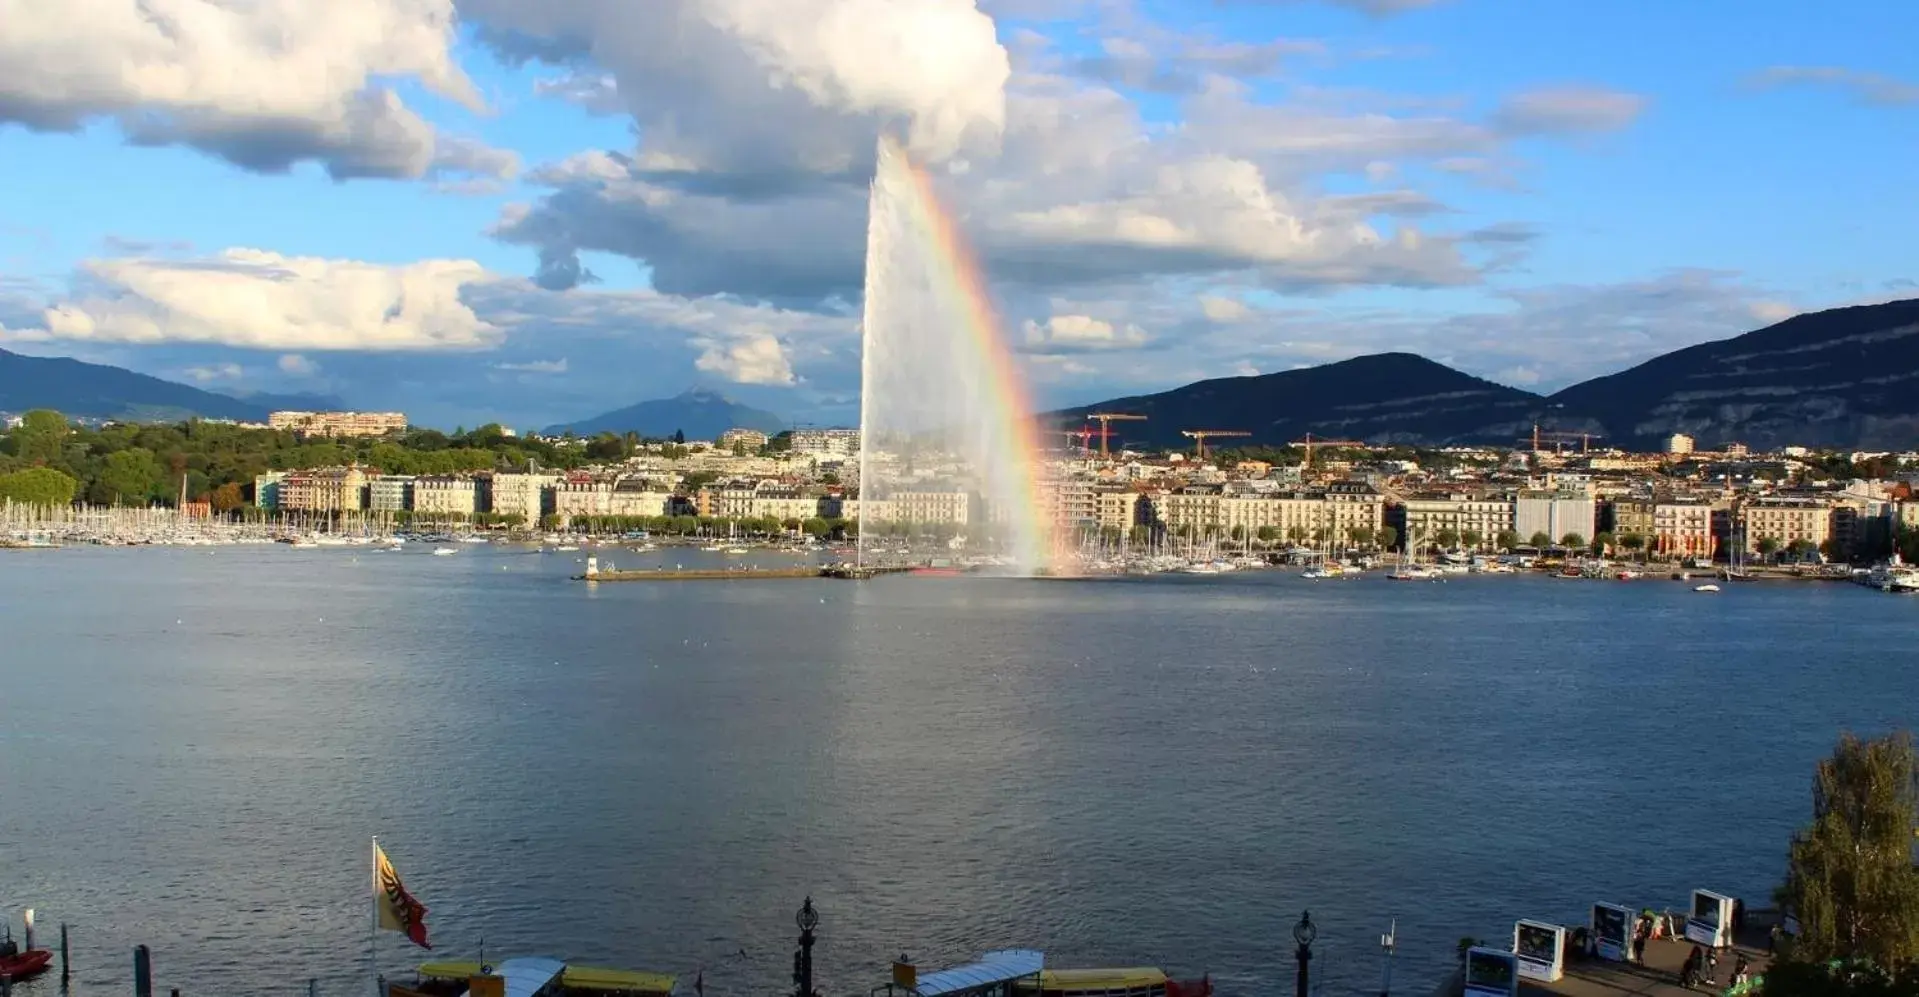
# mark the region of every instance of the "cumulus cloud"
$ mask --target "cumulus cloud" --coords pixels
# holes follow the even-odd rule
[[[499,342],[499,329],[479,318],[461,298],[462,288],[489,277],[477,262],[433,259],[399,266],[283,255],[255,249],[233,249],[200,261],[136,257],[83,262],[73,295],[45,309],[40,327],[10,333],[19,339],[133,343],[202,343],[261,349],[398,351],[484,348]]]
[[[1495,116],[1495,122],[1505,131],[1515,135],[1543,135],[1614,131],[1621,130],[1634,122],[1646,107],[1647,101],[1643,96],[1599,87],[1585,86],[1569,86],[1535,90],[1514,95],[1503,102]]]
[[[1028,319],[1023,326],[1023,350],[1038,354],[1055,354],[1138,349],[1150,343],[1149,335],[1137,325],[1127,323],[1117,324],[1082,314],[1052,315],[1043,322]]]
[[[1753,88],[1767,89],[1791,86],[1818,86],[1836,89],[1865,104],[1877,106],[1895,106],[1919,104],[1919,85],[1879,73],[1835,67],[1773,66],[1749,78],[1746,83]]]
[[[704,340],[705,347],[694,363],[697,370],[721,376],[736,383],[770,385],[792,385],[795,378],[784,347],[775,337],[765,334],[750,334],[730,341]]]
[[[499,363],[494,365],[494,369],[509,372],[541,374],[564,374],[570,369],[566,357],[555,360],[542,360]]]
[[[1204,295],[1199,299],[1202,313],[1208,320],[1221,323],[1230,323],[1244,320],[1251,315],[1251,309],[1242,300],[1215,295]]]
[[[284,354],[278,358],[276,365],[281,372],[297,377],[310,377],[318,373],[319,367],[317,363],[300,354]]]
[[[481,37],[506,58],[567,65],[587,59],[613,76],[612,88],[647,138],[648,166],[673,171],[753,175],[772,169],[834,174],[862,168],[872,160],[872,137],[879,128],[899,128],[916,151],[937,161],[995,142],[1004,116],[1004,87],[1011,69],[992,20],[969,0],[671,0],[612,4],[589,0],[463,0],[461,12],[480,24]]]
[[[496,173],[506,168],[507,153],[480,152],[477,143],[444,141],[382,81],[408,79],[437,94],[477,110],[482,101],[451,53],[456,31],[452,0],[330,0],[326,3],[214,3],[203,0],[0,1],[0,123],[15,122],[35,130],[74,131],[99,118],[113,119],[135,144],[186,144],[255,171],[284,171],[300,161],[318,161],[335,177],[421,177],[430,171]]]

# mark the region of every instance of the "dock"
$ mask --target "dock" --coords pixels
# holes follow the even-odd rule
[[[588,573],[571,576],[575,581],[604,582],[649,581],[654,582],[693,581],[753,581],[791,579],[810,579],[867,580],[881,575],[910,573],[918,569],[912,566],[870,566],[828,565],[773,568],[736,567],[715,569],[594,570],[590,565]]]
[[[1693,945],[1689,940],[1665,938],[1651,939],[1645,945],[1643,966],[1592,959],[1569,963],[1561,980],[1550,983],[1523,980],[1519,993],[1541,997],[1697,997],[1701,994],[1727,994],[1733,968],[1742,953],[1749,961],[1749,975],[1759,976],[1770,962],[1767,939],[1776,911],[1755,911],[1735,940],[1735,946],[1720,950],[1716,982],[1690,991],[1679,985],[1679,973]]]

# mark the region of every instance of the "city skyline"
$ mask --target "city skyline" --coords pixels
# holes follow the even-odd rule
[[[1601,22],[1503,0],[1227,3],[924,0],[886,5],[810,0],[806,17],[741,0],[688,0],[607,14],[593,4],[356,0],[314,11],[213,9],[163,30],[128,11],[82,19],[71,6],[44,5],[8,17],[30,28],[0,42],[0,142],[14,196],[0,216],[0,347],[116,364],[218,390],[334,393],[355,409],[405,408],[426,423],[548,425],[705,384],[792,418],[847,423],[857,388],[857,285],[873,134],[897,131],[932,172],[981,253],[1011,341],[1043,407],[1402,348],[1526,390],[1545,391],[1704,339],[1726,338],[1804,309],[1914,295],[1912,259],[1896,227],[1916,196],[1899,184],[1919,82],[1899,79],[1897,44],[1919,16],[1890,3],[1865,3],[1815,22],[1784,3],[1623,4]]]

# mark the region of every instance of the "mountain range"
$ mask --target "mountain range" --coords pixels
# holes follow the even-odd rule
[[[1593,433],[1603,445],[1655,450],[1673,433],[1691,434],[1703,448],[1737,441],[1759,449],[1794,444],[1815,447],[1907,450],[1919,442],[1919,299],[1812,312],[1730,339],[1688,347],[1545,396],[1479,379],[1413,354],[1389,353],[1272,374],[1206,380],[1155,394],[1116,398],[1047,414],[1054,423],[1074,425],[1093,412],[1141,413],[1148,421],[1113,423],[1128,444],[1158,447],[1190,445],[1180,430],[1217,429],[1251,434],[1231,442],[1285,444],[1307,434],[1377,443],[1513,445],[1537,424],[1551,430]]]
[[[1671,433],[1687,433],[1708,449],[1733,441],[1762,449],[1790,444],[1832,448],[1909,449],[1919,440],[1919,299],[1810,312],[1734,338],[1681,349],[1546,396],[1487,381],[1410,353],[1384,353],[1286,372],[1205,380],[1166,391],[1111,399],[1044,414],[1043,421],[1070,426],[1099,411],[1146,415],[1147,421],[1115,423],[1115,430],[1134,446],[1187,446],[1182,429],[1245,431],[1247,443],[1284,444],[1310,433],[1321,438],[1422,445],[1515,444],[1537,424],[1553,430],[1593,433],[1605,445],[1654,450]],[[46,407],[84,418],[177,419],[192,416],[258,421],[275,408],[339,408],[339,400],[304,396],[227,396],[113,367],[67,359],[28,357],[0,350],[0,412]],[[741,404],[711,390],[695,389],[672,398],[649,401],[545,430],[590,435],[605,431],[711,439],[732,426],[775,432],[786,427],[780,416]]]
[[[324,396],[254,394],[243,397],[220,394],[107,365],[88,363],[68,358],[44,358],[23,355],[0,349],[0,412],[22,412],[37,408],[51,408],[73,417],[138,421],[168,421],[194,417],[264,423],[270,411],[286,409],[336,409],[342,406],[338,399]]]
[[[551,426],[541,431],[545,434],[558,435],[569,431],[579,436],[589,436],[604,432],[620,434],[631,432],[650,437],[665,438],[681,432],[688,439],[713,440],[729,428],[744,428],[776,433],[786,428],[785,420],[775,414],[740,404],[714,391],[696,388],[671,398],[646,401],[579,421]]]

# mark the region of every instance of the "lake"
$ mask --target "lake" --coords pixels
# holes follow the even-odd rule
[[[1919,603],[1844,584],[1747,584],[1710,597],[1677,583],[1470,577],[1429,584],[1306,580],[1279,571],[1090,582],[962,578],[583,585],[575,555],[472,546],[452,558],[357,549],[167,548],[0,551],[0,908],[38,907],[43,940],[72,924],[77,995],[130,993],[132,946],[151,945],[161,993],[224,994],[368,993],[369,837],[376,834],[428,915],[437,958],[531,954],[704,976],[712,994],[789,991],[794,911],[809,893],[822,912],[816,976],[828,997],[866,993],[902,951],[930,970],[999,946],[1042,947],[1052,966],[1159,965],[1179,975],[1211,972],[1224,995],[1291,992],[1293,922],[1308,908],[1320,929],[1313,968],[1327,995],[1378,992],[1381,933],[1398,918],[1396,990],[1429,993],[1461,935],[1508,936],[1517,916],[1581,922],[1594,899],[1678,909],[1695,886],[1764,901],[1780,874],[1788,836],[1809,814],[1811,769],[1845,727],[1872,733],[1914,722]],[[403,978],[421,953],[390,932],[377,939],[380,967]],[[720,556],[667,550],[651,560],[704,566]],[[52,978],[15,992],[53,994]]]

